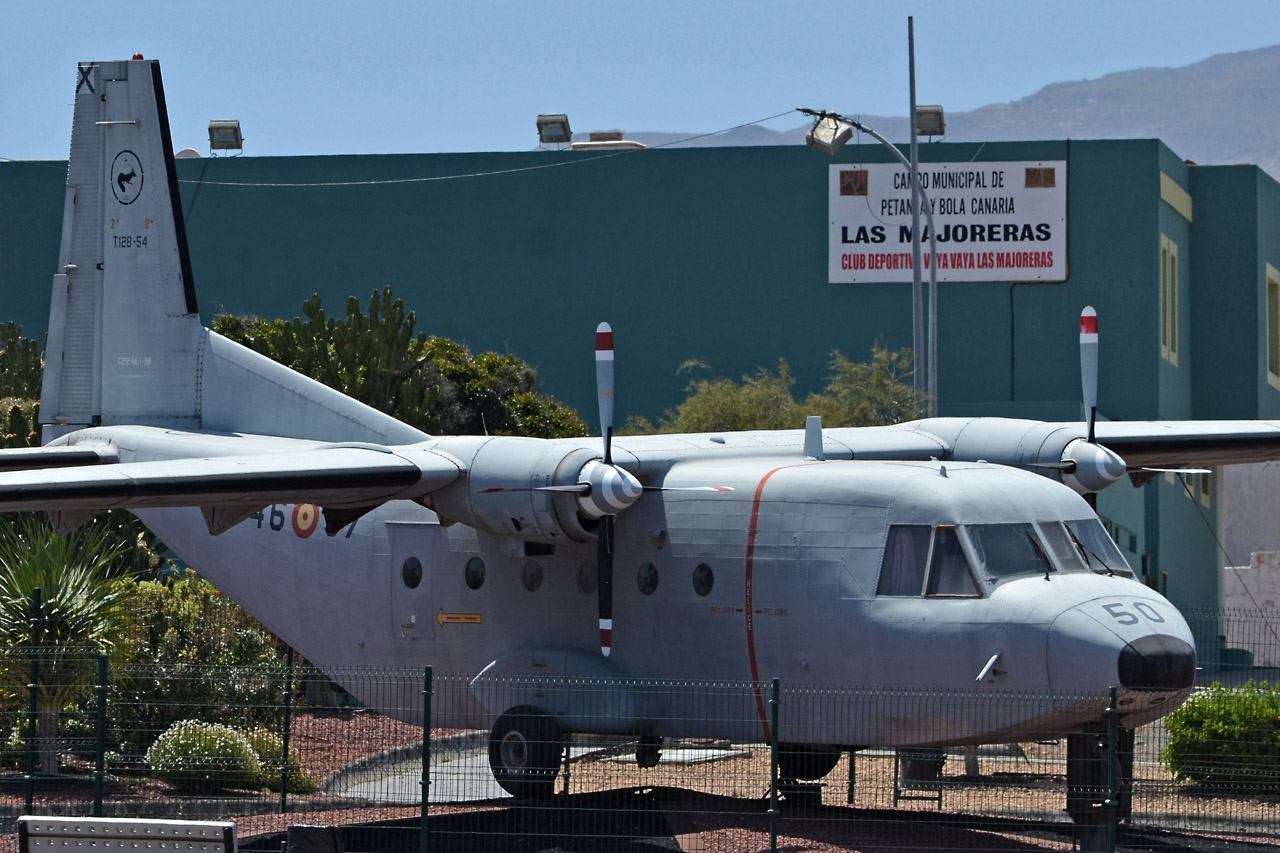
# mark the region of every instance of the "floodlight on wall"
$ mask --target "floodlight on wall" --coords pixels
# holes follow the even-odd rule
[[[210,150],[243,150],[243,138],[239,120],[210,120],[208,128]]]
[[[537,119],[537,126],[539,139],[542,144],[567,144],[571,142],[572,133],[567,114],[538,114]]]
[[[945,122],[943,109],[942,105],[917,105],[915,113],[916,117],[916,134],[932,137],[945,135]]]
[[[829,155],[834,155],[845,145],[852,136],[853,126],[832,115],[825,115],[817,118],[814,125],[806,135],[805,140],[806,144]]]

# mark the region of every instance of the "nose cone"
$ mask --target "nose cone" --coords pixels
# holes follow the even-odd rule
[[[1054,621],[1049,634],[1049,682],[1055,693],[1097,694],[1113,686],[1127,690],[1175,694],[1193,686],[1195,671],[1194,641],[1185,620],[1169,602],[1133,581],[1090,577],[1083,582],[1109,593],[1067,608]]]
[[[1118,670],[1120,685],[1126,688],[1163,690],[1187,688],[1193,685],[1195,676],[1195,650],[1190,644],[1176,637],[1162,634],[1152,634],[1137,638],[1127,644],[1119,653]]]

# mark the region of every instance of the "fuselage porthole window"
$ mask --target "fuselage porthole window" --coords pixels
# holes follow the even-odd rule
[[[473,590],[478,590],[483,586],[486,576],[486,569],[484,561],[478,557],[472,557],[466,564],[464,572],[466,585]]]
[[[656,591],[659,581],[659,575],[656,566],[652,563],[645,562],[639,569],[637,575],[637,583],[640,590],[644,595],[651,595]]]
[[[522,582],[526,590],[530,592],[535,592],[540,588],[543,578],[543,571],[541,566],[537,560],[531,559],[525,563],[522,572]]]
[[[402,580],[406,588],[413,589],[419,586],[423,577],[423,568],[421,562],[415,557],[409,557],[403,562],[401,572]]]
[[[696,566],[693,572],[692,579],[693,587],[697,595],[704,597],[710,594],[714,585],[714,574],[709,565],[702,563]]]

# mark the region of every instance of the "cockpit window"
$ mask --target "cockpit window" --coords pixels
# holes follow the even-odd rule
[[[1066,521],[1066,528],[1078,545],[1078,549],[1090,570],[1104,574],[1113,574],[1132,577],[1132,571],[1120,551],[1097,518],[1074,521]]]
[[[922,592],[928,559],[931,531],[930,526],[916,525],[894,525],[890,528],[883,559],[877,595],[897,596],[918,596]]]
[[[926,594],[930,596],[976,596],[980,594],[974,579],[955,528],[939,526],[936,531],[927,589]]]
[[[1024,574],[1047,574],[1053,569],[1031,523],[1015,523],[1011,524],[971,525],[966,528],[977,559],[988,576],[998,578]]]
[[[894,525],[890,528],[876,595],[887,596],[919,596],[923,593],[930,596],[976,596],[980,594],[955,526],[940,526],[935,529],[925,525]]]
[[[1063,571],[1085,571],[1089,569],[1082,548],[1061,521],[1036,523],[1042,538],[1048,549],[1050,558],[1056,569]]]

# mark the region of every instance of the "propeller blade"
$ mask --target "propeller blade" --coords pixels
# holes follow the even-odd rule
[[[1082,388],[1087,430],[1087,442],[1095,443],[1095,426],[1097,402],[1098,367],[1098,321],[1096,311],[1091,307],[1086,307],[1082,312],[1080,318],[1080,349]]]
[[[602,656],[610,657],[612,642],[612,596],[614,517],[608,514],[602,518],[598,536],[597,563],[597,582],[600,643]]]
[[[593,489],[590,483],[582,482],[582,483],[536,487],[492,487],[473,491],[474,494],[485,494],[519,492],[554,492],[571,493],[581,495],[589,495]]]
[[[611,441],[613,429],[614,409],[614,343],[612,330],[608,323],[602,321],[596,329],[596,371],[599,413],[604,444],[604,453],[603,457],[605,464],[611,464]]]
[[[734,487],[724,486],[707,486],[674,487],[656,486],[643,486],[643,491],[668,491],[672,492],[689,491],[734,492]]]

